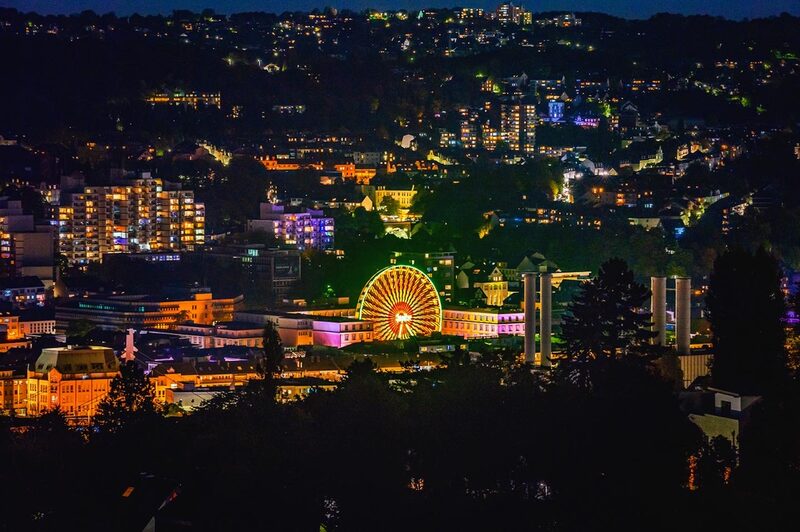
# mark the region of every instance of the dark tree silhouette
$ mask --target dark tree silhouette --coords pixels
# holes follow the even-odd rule
[[[272,379],[281,372],[281,363],[283,359],[283,349],[281,340],[278,332],[274,324],[270,322],[265,325],[263,332],[263,348],[264,352],[263,367],[264,375],[266,379]]]
[[[706,300],[714,348],[714,357],[711,368],[712,379],[715,386],[736,392],[764,394],[772,392],[786,382],[788,375],[785,335],[781,321],[785,308],[784,299],[780,287],[781,274],[775,259],[761,248],[754,255],[739,248],[723,254],[716,260],[710,280],[709,292]]]
[[[104,432],[113,433],[120,431],[135,423],[157,417],[159,409],[154,400],[154,386],[141,368],[133,362],[123,362],[120,367],[120,374],[113,379],[108,394],[101,401],[98,406],[98,410],[94,420],[99,429]]]
[[[700,489],[709,490],[718,490],[730,482],[732,473],[737,464],[737,449],[730,440],[722,436],[717,436],[713,438],[705,440],[700,450],[697,460],[696,477],[695,482]]]
[[[649,296],[649,290],[634,280],[634,274],[622,259],[611,259],[600,266],[597,277],[582,284],[580,290],[569,307],[562,326],[562,332],[566,345],[566,360],[564,366],[568,373],[573,369],[580,369],[579,374],[588,377],[584,370],[593,365],[602,364],[632,355],[641,355],[650,351],[649,340],[654,337],[650,329],[650,314],[640,310]]]
[[[89,334],[95,330],[95,325],[87,319],[79,319],[77,320],[71,320],[68,324],[66,332],[66,336],[70,342],[77,343],[85,343]]]

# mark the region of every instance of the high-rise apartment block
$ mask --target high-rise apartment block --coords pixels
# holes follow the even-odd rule
[[[86,186],[83,191],[65,199],[58,211],[59,249],[71,264],[83,264],[99,261],[108,253],[126,253],[169,250],[174,251],[193,250],[205,242],[205,212],[204,205],[195,201],[194,193],[146,176],[123,185],[101,186]]]
[[[300,250],[310,249],[325,250],[333,249],[334,241],[334,219],[325,215],[321,210],[288,207],[283,205],[268,203],[261,203],[259,219],[248,220],[248,229],[252,231],[264,231],[280,242]]]
[[[535,150],[535,130],[537,118],[535,105],[531,102],[524,98],[516,98],[501,104],[501,133],[503,141],[507,143],[510,150],[517,152],[523,152],[527,154],[533,154]]]

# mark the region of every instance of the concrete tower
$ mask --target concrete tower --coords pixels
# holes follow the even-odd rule
[[[690,337],[691,315],[691,279],[687,277],[678,277],[676,280],[676,311],[675,315],[676,327],[676,351],[678,355],[686,355],[690,354]]]
[[[524,319],[525,323],[524,346],[525,361],[532,363],[535,361],[536,348],[535,339],[536,330],[535,317],[536,295],[536,274],[531,272],[522,273],[524,285]]]
[[[540,317],[541,331],[541,353],[540,366],[547,367],[551,366],[552,344],[551,340],[552,330],[552,274],[548,273],[542,273],[540,279],[541,301],[541,313]]]
[[[652,339],[653,344],[662,346],[666,345],[666,296],[667,292],[666,287],[667,281],[666,277],[659,276],[657,277],[651,277],[651,309],[653,324],[651,330],[657,335]]]

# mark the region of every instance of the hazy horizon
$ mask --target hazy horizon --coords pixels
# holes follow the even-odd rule
[[[315,8],[321,9],[329,5],[342,9],[362,10],[368,8],[397,10],[401,9],[414,10],[424,8],[437,8],[461,6],[493,9],[500,1],[459,2],[418,0],[395,2],[388,0],[350,0],[343,2],[320,2],[316,0],[297,0],[293,2],[279,2],[272,0],[50,0],[0,0],[0,7],[10,7],[25,12],[35,12],[43,14],[69,14],[92,10],[100,14],[113,12],[121,16],[133,14],[165,14],[177,9],[197,11],[207,8],[226,14],[251,11],[281,13],[287,11],[309,11]],[[687,15],[709,15],[735,19],[768,17],[787,12],[794,15],[800,15],[800,0],[774,0],[770,2],[739,0],[710,0],[703,2],[684,0],[665,2],[657,0],[642,0],[635,2],[627,0],[547,0],[538,2],[516,2],[536,12],[553,11],[590,11],[628,18],[648,18],[655,14],[664,12]]]

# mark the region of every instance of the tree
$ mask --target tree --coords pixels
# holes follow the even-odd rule
[[[781,273],[776,260],[762,248],[752,254],[741,249],[736,249],[726,252],[715,261],[706,302],[712,333],[714,356],[711,367],[712,380],[715,386],[740,393],[766,394],[777,389],[788,379],[787,356],[785,346],[785,333],[781,322],[785,309],[784,299],[780,286]]]
[[[654,335],[649,329],[651,315],[640,310],[650,295],[649,290],[643,285],[635,282],[633,273],[622,259],[611,259],[602,264],[595,279],[585,282],[569,307],[563,321],[562,332],[566,344],[567,366],[586,368],[597,363],[601,364],[633,355],[642,355],[649,351],[648,342]]]
[[[385,212],[388,216],[396,216],[399,212],[399,203],[394,197],[386,195],[382,200],[380,206]]]
[[[135,423],[153,418],[159,414],[159,409],[154,400],[154,386],[141,368],[132,361],[121,363],[119,375],[113,379],[108,394],[100,401],[95,418],[95,422],[101,431],[116,433]]]
[[[268,322],[265,326],[263,332],[263,345],[264,357],[263,361],[264,375],[265,379],[274,379],[275,375],[280,374],[281,370],[281,363],[283,359],[283,349],[281,339],[275,326],[272,322]]]
[[[720,489],[729,482],[731,475],[737,464],[737,449],[730,440],[722,436],[717,436],[711,439],[705,439],[699,453],[697,463],[695,483],[702,489]]]
[[[69,341],[76,343],[85,343],[86,337],[95,329],[95,325],[87,319],[79,319],[77,320],[71,320],[68,324],[65,334]]]

